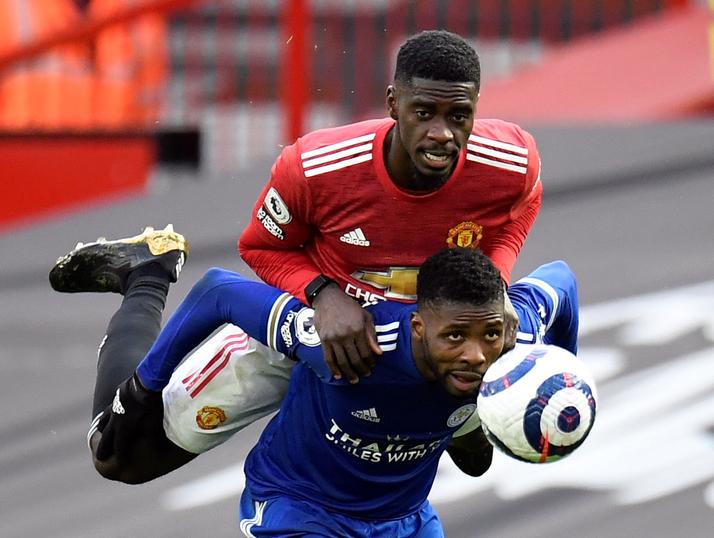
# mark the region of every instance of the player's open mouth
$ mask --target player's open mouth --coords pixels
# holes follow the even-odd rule
[[[423,151],[422,153],[427,164],[431,168],[445,168],[451,164],[452,158],[452,154],[435,153],[427,151]]]
[[[456,371],[454,372],[450,372],[449,375],[456,389],[462,392],[473,392],[478,388],[482,380],[482,376],[475,372],[461,371]]]

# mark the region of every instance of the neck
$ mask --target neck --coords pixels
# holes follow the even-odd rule
[[[399,189],[416,194],[425,194],[439,189],[450,179],[451,172],[439,178],[424,177],[416,171],[410,157],[401,143],[396,122],[385,138],[383,148],[383,159],[390,179]]]

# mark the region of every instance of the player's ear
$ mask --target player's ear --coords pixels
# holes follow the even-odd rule
[[[388,85],[386,92],[386,101],[388,112],[391,118],[395,120],[399,119],[398,118],[397,105],[396,88],[392,85]]]
[[[413,337],[419,340],[423,340],[424,335],[425,331],[424,321],[422,317],[417,311],[411,313],[410,326]]]

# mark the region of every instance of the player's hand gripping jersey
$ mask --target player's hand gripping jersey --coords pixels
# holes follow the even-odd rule
[[[254,208],[250,224],[242,234],[239,244],[241,256],[262,280],[290,292],[305,303],[304,287],[321,273],[335,280],[350,295],[369,305],[384,299],[411,301],[415,299],[417,267],[430,255],[447,245],[478,248],[491,258],[507,283],[514,263],[541,206],[540,161],[533,137],[516,125],[498,120],[476,120],[467,147],[462,151],[456,168],[445,185],[429,194],[408,193],[397,188],[388,175],[384,160],[384,141],[395,121],[387,118],[312,132],[286,148],[273,166],[270,179]]]

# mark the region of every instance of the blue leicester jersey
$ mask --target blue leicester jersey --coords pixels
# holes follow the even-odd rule
[[[279,412],[268,425],[246,463],[246,476],[253,496],[258,499],[281,495],[302,499],[366,520],[398,518],[417,510],[427,496],[434,479],[438,462],[454,431],[475,412],[475,399],[455,399],[434,383],[426,383],[415,367],[411,352],[410,317],[416,305],[385,302],[370,307],[383,353],[370,377],[363,377],[356,386],[331,378],[312,321],[313,311],[282,291],[225,270],[211,269],[193,288],[168,321],[151,350],[136,370],[147,389],[162,390],[180,361],[216,329],[227,322],[239,326],[253,338],[297,360],[286,397]],[[574,276],[564,261],[545,264],[509,288],[509,295],[520,318],[518,340],[525,342],[544,341],[576,352],[578,321],[577,287]]]
[[[357,517],[383,519],[402,517],[418,509],[427,497],[436,473],[438,461],[453,433],[475,410],[475,399],[458,399],[449,395],[436,383],[427,383],[416,369],[411,352],[410,314],[414,306],[396,304],[394,308],[377,308],[374,313],[378,338],[387,344],[371,375],[354,385],[318,374],[324,363],[300,362],[293,371],[287,395],[279,412],[271,421],[247,459],[245,471],[253,497],[266,498],[278,494],[306,498],[327,508]]]
[[[167,323],[158,339],[137,370],[142,382],[156,391],[165,385],[178,362],[218,327],[227,322],[237,325],[252,337],[299,361],[293,372],[288,392],[278,413],[267,426],[247,460],[245,468],[248,484],[255,498],[285,495],[304,499],[352,516],[373,519],[399,518],[416,511],[427,497],[435,476],[439,459],[453,434],[475,411],[475,398],[464,399],[452,397],[437,384],[426,382],[417,370],[412,357],[410,319],[416,305],[384,302],[371,307],[379,342],[383,350],[371,375],[354,385],[333,379],[324,361],[319,339],[312,324],[313,311],[289,295],[269,286],[221,269],[211,269],[191,291]]]

